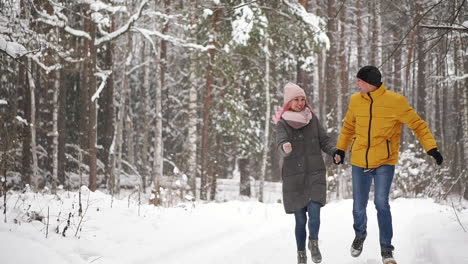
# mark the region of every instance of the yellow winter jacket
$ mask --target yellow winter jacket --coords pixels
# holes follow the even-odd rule
[[[398,162],[398,158],[400,146],[400,137],[403,123],[412,129],[421,143],[426,152],[437,147],[435,140],[429,128],[426,123],[415,111],[408,103],[405,97],[392,91],[387,90],[383,83],[377,90],[366,94],[356,93],[351,97],[348,110],[345,117],[343,126],[337,144],[337,148],[346,151],[350,146],[351,150],[351,164],[357,166],[364,168],[375,168],[385,164],[390,165],[394,165]]]

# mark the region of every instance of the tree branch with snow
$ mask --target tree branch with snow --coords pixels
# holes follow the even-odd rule
[[[25,47],[19,43],[8,41],[0,35],[0,51],[7,53],[6,54],[14,59],[18,59],[24,56],[29,53]]]
[[[147,4],[149,0],[144,0],[140,5],[136,14],[132,15],[125,25],[115,31],[103,36],[103,37],[96,39],[94,45],[97,46],[101,45],[106,42],[111,41],[116,39],[128,31],[139,18],[141,17],[143,9]]]

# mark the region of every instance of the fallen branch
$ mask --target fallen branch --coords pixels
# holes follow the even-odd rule
[[[460,220],[457,213],[455,208],[453,202],[451,204],[457,219],[460,225],[466,234],[466,232],[467,232]]]

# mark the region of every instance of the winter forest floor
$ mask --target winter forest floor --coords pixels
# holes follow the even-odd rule
[[[63,193],[57,196],[28,193],[21,194],[17,193],[7,196],[7,215],[1,214],[0,231],[0,255],[2,264],[22,264],[37,263],[60,264],[68,263],[127,264],[226,263],[273,264],[296,263],[296,253],[294,233],[294,216],[284,214],[282,204],[274,203],[261,204],[255,201],[232,201],[220,203],[185,203],[172,208],[164,208],[147,205],[138,206],[137,201],[125,199],[112,201],[110,196],[99,191],[91,193],[84,188],[83,199],[84,217],[78,217],[78,193]],[[467,264],[468,233],[462,230],[468,228],[468,202],[455,203],[459,210],[456,214],[452,206],[438,204],[430,199],[400,199],[391,201],[394,225],[395,259],[401,264]],[[372,201],[368,202],[368,235],[362,255],[358,258],[351,258],[349,248],[354,236],[352,226],[352,200],[332,201],[323,208],[321,216],[320,245],[324,264],[381,264],[379,250],[376,214]],[[32,211],[45,218],[40,221],[27,221],[33,217]],[[74,214],[70,218],[70,224],[63,238],[62,234],[70,213]],[[48,208],[50,217],[47,239],[46,234]],[[312,263],[308,252],[308,263]]]

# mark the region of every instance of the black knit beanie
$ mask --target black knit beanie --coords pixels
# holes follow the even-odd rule
[[[374,66],[364,66],[359,70],[356,77],[368,83],[377,87],[380,87],[382,83],[381,80],[381,74],[378,68]]]

